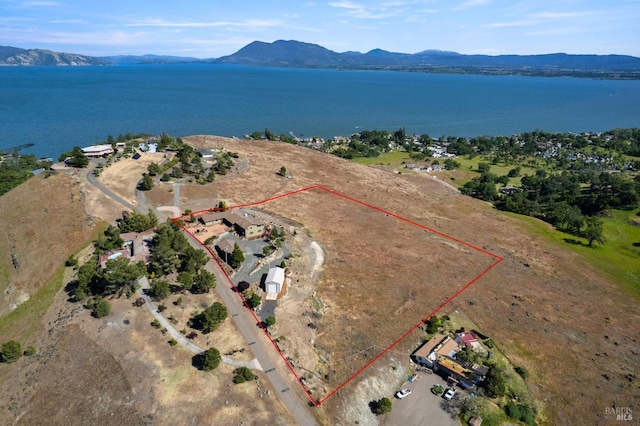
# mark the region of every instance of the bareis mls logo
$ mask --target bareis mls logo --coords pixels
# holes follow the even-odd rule
[[[605,416],[609,419],[615,418],[616,420],[623,421],[633,421],[633,410],[629,407],[618,407],[614,405],[613,407],[605,407]]]

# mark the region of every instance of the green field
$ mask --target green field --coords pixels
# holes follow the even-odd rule
[[[589,263],[604,272],[613,280],[634,296],[640,299],[640,219],[638,215],[639,209],[630,211],[611,210],[609,217],[604,217],[604,236],[606,240],[605,244],[592,247],[587,246],[586,240],[550,228],[548,224],[530,217],[505,212],[503,213],[518,218],[527,223],[534,234],[541,235],[585,257]]]
[[[403,161],[407,163],[418,163],[412,159],[406,151],[393,151],[389,153],[384,153],[376,157],[358,157],[353,159],[352,161],[358,163],[368,165],[391,165],[393,166],[402,164]]]

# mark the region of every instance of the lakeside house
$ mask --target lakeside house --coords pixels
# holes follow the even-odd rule
[[[81,148],[83,153],[87,157],[101,157],[113,154],[115,149],[109,144],[103,144]]]

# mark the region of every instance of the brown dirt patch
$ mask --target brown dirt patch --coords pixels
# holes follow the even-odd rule
[[[160,182],[155,185],[151,190],[145,192],[145,195],[148,201],[153,205],[157,207],[160,206],[172,206],[174,201],[173,187],[173,183],[168,183]]]
[[[116,162],[105,168],[98,178],[98,181],[128,202],[135,204],[135,191],[137,182],[139,182],[143,174],[147,172],[147,166],[153,162],[160,164],[165,159],[165,154],[161,153],[141,153],[139,160],[123,159]]]

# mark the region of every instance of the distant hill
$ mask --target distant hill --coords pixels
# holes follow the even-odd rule
[[[505,75],[566,76],[617,79],[640,79],[640,58],[626,55],[593,55],[556,53],[535,55],[467,55],[449,51],[427,50],[412,54],[386,51],[381,49],[374,49],[365,53],[351,51],[339,53],[316,44],[290,40],[279,40],[272,43],[254,41],[232,54],[215,59],[208,59],[163,55],[125,55],[94,57],[36,49],[24,49],[0,46],[0,65],[20,65],[25,66],[48,65],[97,65],[144,64],[209,63],[280,67],[388,70],[442,73],[457,73]]]
[[[183,63],[201,62],[202,60],[198,58],[162,55],[145,54],[147,55],[123,55],[99,57],[97,58],[114,64],[160,64]]]
[[[63,53],[39,49],[23,49],[5,46],[0,46],[0,65],[7,66],[76,66],[99,65],[110,65],[111,63],[107,61],[89,56],[81,55],[70,53]]]
[[[255,41],[244,47],[234,54],[219,58],[214,62],[221,63],[272,66],[297,67],[320,67],[348,65],[357,65],[357,58],[362,55],[356,51],[345,54],[335,52],[318,45],[294,41],[285,41],[281,40],[273,43],[267,43],[259,41]]]
[[[338,53],[318,45],[296,41],[279,40],[272,43],[255,41],[244,47],[234,54],[216,59],[216,63],[292,67],[346,68],[365,69],[382,69],[436,72],[542,75],[564,75],[613,78],[640,78],[640,58],[626,55],[576,55],[561,53],[534,55],[466,55],[447,51],[427,50],[413,54],[390,52],[376,48],[366,53],[352,52]]]

